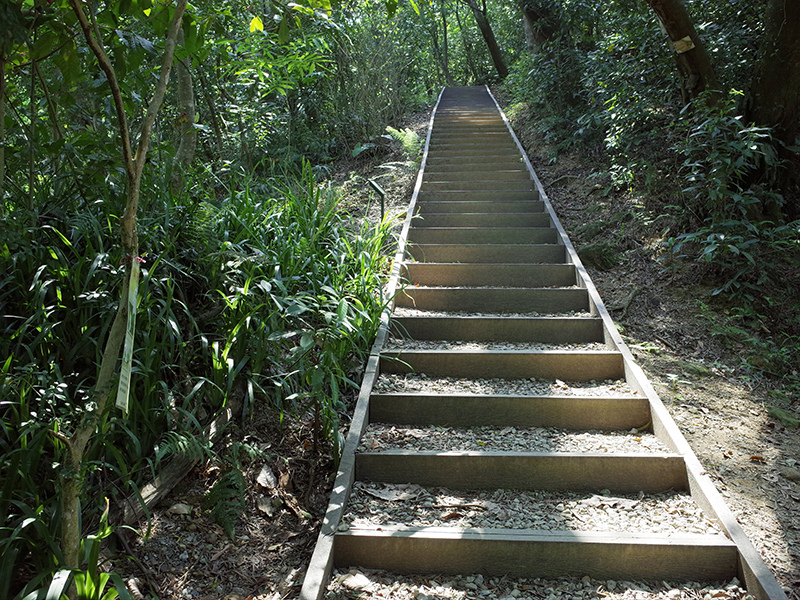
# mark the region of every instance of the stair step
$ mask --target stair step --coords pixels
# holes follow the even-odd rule
[[[459,171],[451,170],[443,172],[431,171],[427,169],[422,183],[439,182],[446,182],[452,184],[459,182],[471,182],[478,179],[497,181],[510,180],[532,181],[530,175],[526,170],[520,169],[500,169],[500,170],[480,172],[480,177],[476,176],[476,171]]]
[[[440,161],[434,164],[427,165],[425,171],[425,175],[468,172],[478,174],[479,179],[485,171],[491,173],[498,171],[513,171],[524,167],[524,163],[519,159],[509,159],[503,162],[497,162],[487,163],[477,159],[471,162],[457,161]]]
[[[537,190],[524,190],[520,191],[506,190],[421,190],[418,195],[418,203],[421,205],[427,202],[434,201],[467,201],[490,202],[539,201],[539,195]]]
[[[390,322],[390,329],[395,335],[416,340],[504,341],[511,342],[535,342],[557,344],[603,342],[603,328],[602,319],[595,317],[484,317],[454,316],[450,317],[434,316],[415,317],[407,316],[393,316]]]
[[[551,222],[549,214],[543,213],[501,213],[497,214],[487,213],[424,213],[416,216],[412,223],[412,227],[416,228],[467,227],[492,228],[547,228]]]
[[[478,312],[483,313],[525,313],[529,312],[548,313],[580,312],[589,310],[588,290],[580,288],[465,288],[417,287],[411,286],[399,291],[395,298],[396,306],[425,310]]]
[[[450,181],[424,181],[420,190],[429,191],[445,191],[449,192],[472,191],[481,191],[502,192],[506,191],[517,192],[533,192],[535,188],[534,182],[529,178],[525,180],[516,181],[512,180],[504,180],[496,181],[492,180],[478,181],[474,180],[470,181],[448,182]]]
[[[452,395],[434,395],[422,393],[375,393],[370,400],[370,422],[412,426],[435,426],[468,427],[480,426],[549,427],[568,429],[628,430],[645,427],[650,419],[649,405],[646,398],[623,396],[525,396],[474,394]]]
[[[555,286],[569,286],[576,285],[577,279],[574,265],[566,264],[545,264],[539,265],[460,263],[412,263],[404,263],[401,268],[401,276],[414,285],[435,286],[504,286],[537,288]]]
[[[457,200],[427,200],[418,204],[418,214],[439,213],[490,213],[494,214],[511,213],[544,213],[544,204],[539,200],[504,201],[496,200]]]
[[[406,254],[411,258],[419,262],[457,262],[461,261],[475,263],[520,263],[524,264],[539,263],[556,263],[565,261],[566,254],[564,246],[556,244],[408,244]]]
[[[390,450],[379,452],[360,452],[356,454],[356,478],[361,481],[389,483],[405,483],[458,489],[467,486],[471,489],[511,489],[592,492],[606,488],[613,494],[655,493],[669,491],[688,491],[688,481],[683,457],[675,454],[593,454],[583,453],[499,452],[437,452],[410,450]]]
[[[352,529],[336,534],[334,542],[334,566],[341,567],[359,565],[365,568],[384,569],[402,573],[480,573],[491,576],[536,577],[591,577],[620,580],[727,581],[738,575],[737,545],[720,535],[683,534],[665,535],[571,531],[550,532],[530,530],[470,529],[435,527],[410,527],[385,525],[379,528]]]
[[[433,155],[429,155],[426,161],[426,171],[429,167],[469,165],[477,162],[487,166],[495,164],[508,165],[519,165],[524,163],[518,153],[514,154],[509,152],[498,155],[480,154],[463,157],[458,157],[446,156],[439,154]],[[487,169],[481,169],[482,171]]]
[[[442,376],[459,378],[554,379],[582,382],[596,380],[615,380],[624,376],[623,360],[620,353],[615,351],[593,351],[589,352],[548,350],[536,351],[520,350],[496,351],[447,350],[386,350],[381,354],[380,367],[381,373],[423,373],[429,376]]]

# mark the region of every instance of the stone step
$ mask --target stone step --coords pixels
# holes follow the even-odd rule
[[[647,426],[650,420],[649,405],[645,397],[607,396],[527,396],[471,394],[379,393],[373,393],[370,400],[370,422],[410,426],[444,426],[448,427],[511,426],[519,428],[544,427],[577,430],[627,431],[634,428],[640,429]]]
[[[507,350],[386,350],[381,354],[380,367],[382,373],[423,373],[428,376],[436,376],[462,378],[543,379],[556,379],[567,381],[615,380],[625,376],[621,354],[615,351]]]
[[[521,227],[493,228],[485,227],[438,227],[416,228],[412,227],[409,231],[409,242],[420,244],[555,244],[558,238],[557,229],[546,227],[537,228]]]
[[[540,288],[556,286],[569,286],[578,285],[574,264],[551,264],[531,265],[509,264],[455,263],[411,263],[401,265],[401,277],[413,285],[432,286],[478,286]]]
[[[334,543],[334,566],[344,568],[355,565],[373,569],[383,569],[401,573],[481,573],[488,576],[537,577],[594,577],[605,580],[729,581],[739,575],[737,546],[722,535],[683,534],[661,535],[614,532],[559,531],[553,532],[529,530],[474,529],[388,526],[351,530],[337,533]]]
[[[556,244],[476,244],[408,244],[406,251],[407,256],[419,262],[451,262],[490,263],[551,263],[564,262],[566,257],[565,246]]]
[[[544,228],[549,226],[551,222],[549,214],[543,213],[502,213],[498,214],[486,213],[423,213],[416,216],[412,222],[412,228],[469,227],[492,228]]]
[[[602,320],[598,317],[527,317],[447,316],[395,316],[390,321],[391,331],[396,335],[416,340],[479,341],[496,341],[562,344],[602,342],[604,338]]]
[[[491,213],[495,214],[502,213],[535,213],[544,214],[544,203],[537,200],[507,201],[487,200],[427,200],[418,204],[417,214],[436,213]]]

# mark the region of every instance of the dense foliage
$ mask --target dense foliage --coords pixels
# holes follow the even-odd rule
[[[784,175],[792,150],[769,125],[745,122],[742,83],[753,78],[753,55],[767,33],[759,2],[703,0],[690,7],[723,89],[689,99],[654,15],[645,5],[621,0],[600,5],[574,0],[536,0],[523,5],[505,0],[349,1],[196,2],[3,0],[0,7],[0,438],[0,597],[35,597],[49,588],[57,597],[73,574],[81,598],[127,593],[117,578],[102,576],[97,552],[119,500],[134,493],[172,452],[198,453],[225,464],[211,504],[235,509],[242,457],[257,450],[240,446],[223,457],[204,440],[207,426],[222,409],[236,404],[239,423],[260,409],[287,418],[311,418],[318,452],[336,456],[346,389],[355,381],[387,300],[380,296],[391,224],[361,225],[363,212],[323,182],[337,159],[380,159],[386,131],[414,146],[397,122],[404,113],[431,103],[443,84],[495,83],[505,70],[514,112],[534,117],[557,150],[580,145],[603,155],[610,162],[598,180],[607,193],[630,193],[647,220],[668,224],[660,246],[667,269],[682,255],[706,262],[721,296],[732,297],[742,317],[727,330],[767,319],[792,297],[797,302],[798,237],[797,189]],[[759,367],[795,382],[800,322],[768,339],[749,337],[771,359]],[[127,376],[109,342],[127,324],[132,333],[130,404],[126,412],[105,404],[102,364],[114,389]],[[141,267],[135,324],[123,306],[135,263]],[[80,513],[62,510],[62,500],[74,491],[83,502]],[[83,541],[80,547],[68,542],[67,523],[74,522]],[[85,450],[74,441],[81,430],[90,433]],[[230,510],[218,516],[232,535]]]
[[[529,52],[513,66],[505,86],[513,101],[512,114],[535,112],[538,126],[554,150],[554,155],[578,146],[601,159],[605,166],[594,174],[603,197],[624,199],[633,219],[650,226],[651,255],[674,275],[686,270],[688,262],[695,262],[691,277],[708,281],[724,312],[717,329],[734,345],[747,344],[746,368],[775,378],[788,390],[800,390],[797,366],[800,362],[800,279],[800,190],[797,184],[797,143],[786,144],[780,124],[758,126],[746,119],[756,96],[758,66],[751,58],[767,43],[763,5],[753,2],[687,2],[699,38],[711,58],[718,87],[691,97],[676,61],[678,56],[661,28],[657,14],[622,0],[599,7],[576,1],[535,0],[526,4],[528,23],[534,31]]]

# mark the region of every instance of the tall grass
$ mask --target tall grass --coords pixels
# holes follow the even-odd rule
[[[158,181],[148,182],[150,201],[140,221],[141,247],[147,252],[140,285],[131,402],[127,415],[112,408],[99,421],[88,452],[83,523],[96,525],[104,507],[99,498],[120,498],[136,490],[157,464],[155,448],[168,446],[165,431],[194,436],[230,399],[234,389],[246,389],[242,419],[267,408],[284,418],[314,417],[314,444],[321,451],[337,453],[344,390],[351,385],[376,333],[385,304],[380,291],[389,261],[382,251],[390,234],[390,222],[355,227],[333,191],[317,184],[307,163],[299,177],[287,183],[242,178],[220,199],[198,180],[192,197],[173,198]],[[57,475],[63,449],[56,433],[69,430],[87,407],[103,343],[114,314],[123,268],[116,244],[115,218],[103,202],[39,217],[41,226],[30,228],[28,215],[9,213],[0,228],[0,412],[2,427],[0,527],[0,597],[10,597],[42,584],[60,563],[57,537],[59,517]]]

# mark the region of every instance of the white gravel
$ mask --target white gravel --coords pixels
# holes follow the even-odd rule
[[[533,578],[487,577],[479,574],[465,575],[430,575],[408,576],[364,569],[335,570],[326,596],[329,600],[349,600],[355,596],[363,600],[493,600],[584,600],[604,598],[610,600],[742,600],[748,597],[737,579],[713,584],[697,583],[642,582],[599,580],[590,577],[553,579]]]
[[[465,379],[446,377],[429,377],[423,373],[411,374],[380,374],[373,391],[380,393],[404,392],[411,393],[446,394],[476,394],[538,396],[610,396],[615,397],[636,395],[623,380],[614,380],[579,382],[566,382],[559,380],[517,379]]]
[[[680,533],[710,534],[719,532],[715,524],[704,515],[688,494],[667,493],[614,496],[604,489],[602,495],[534,490],[506,490],[466,491],[443,488],[427,488],[414,484],[393,484],[356,482],[340,528],[397,525],[432,527],[525,529],[559,531],[571,530],[603,532],[630,532],[667,534]]]
[[[666,453],[670,451],[652,433],[641,433],[635,429],[630,432],[608,432],[592,431],[580,432],[551,428],[479,427],[467,429],[446,427],[410,428],[371,424],[362,437],[359,450],[373,452],[391,449],[426,451],[496,451],[521,452],[647,453]]]

